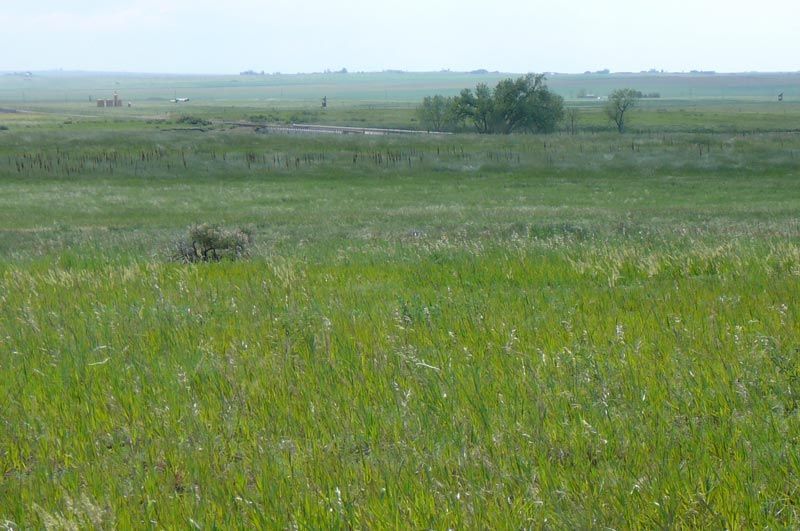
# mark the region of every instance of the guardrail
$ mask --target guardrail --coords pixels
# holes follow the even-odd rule
[[[448,135],[452,133],[435,132],[388,128],[379,128],[323,125],[307,124],[295,124],[283,125],[247,122],[223,122],[227,125],[233,125],[241,127],[251,127],[263,132],[286,133],[306,133],[339,134],[386,135]]]

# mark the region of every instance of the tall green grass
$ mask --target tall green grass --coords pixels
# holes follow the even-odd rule
[[[800,408],[800,234],[796,155],[800,141],[793,135],[581,135],[577,137],[445,138],[277,137],[222,129],[200,135],[139,125],[127,131],[13,130],[0,143],[0,491],[0,520],[6,527],[311,528],[623,528],[634,527],[791,528],[800,525]],[[170,262],[164,249],[193,222],[254,223],[257,245],[248,261],[187,265]]]
[[[698,247],[691,250],[641,250],[572,245],[554,240],[493,246],[445,242],[348,255],[325,265],[287,259],[191,267],[163,264],[5,269],[2,277],[3,419],[3,516],[26,528],[68,512],[68,500],[84,497],[102,512],[103,526],[299,526],[303,527],[628,526],[790,527],[797,523],[798,415],[797,343],[800,252],[796,245]]]

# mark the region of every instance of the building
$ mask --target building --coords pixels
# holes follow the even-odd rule
[[[123,100],[119,97],[117,93],[115,92],[112,99],[98,99],[96,103],[97,103],[97,107],[123,107]]]

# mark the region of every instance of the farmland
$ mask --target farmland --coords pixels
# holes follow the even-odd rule
[[[424,95],[475,85],[468,75],[416,77],[394,95],[386,89],[401,73],[352,82],[272,76],[238,82],[267,85],[276,101],[261,101],[261,88],[229,89],[230,79],[71,77],[41,80],[21,98],[15,77],[0,83],[0,120],[0,227],[0,520],[8,527],[474,528],[797,527],[800,523],[800,173],[800,106],[796,78],[789,74],[755,82],[655,79],[630,86],[664,93],[632,113],[630,135],[613,133],[598,104],[569,98],[580,88],[601,93],[609,79],[551,81],[582,112],[577,134],[507,136],[275,135],[225,123],[248,120],[414,128],[414,103]],[[252,229],[254,246],[244,260],[185,265],[172,259],[173,244],[194,223]],[[76,96],[98,86],[141,95],[132,108],[98,110]],[[184,107],[168,103],[173,94],[192,96]],[[333,104],[323,113],[316,98],[328,94]],[[772,93],[780,87],[788,96],[779,106]]]

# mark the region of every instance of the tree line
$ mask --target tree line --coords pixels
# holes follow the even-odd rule
[[[417,111],[417,116],[422,126],[431,131],[450,132],[465,132],[470,131],[482,134],[553,133],[566,116],[570,130],[574,135],[577,113],[575,109],[564,110],[564,98],[548,89],[545,74],[528,74],[515,79],[509,78],[499,81],[493,89],[484,83],[479,84],[473,89],[463,89],[457,96],[449,97],[438,95],[425,97]],[[620,133],[624,132],[628,112],[643,95],[639,92],[631,89],[619,89],[610,94],[604,111]]]
[[[545,82],[546,78],[543,74],[529,74],[515,79],[509,78],[501,81],[492,89],[484,83],[478,84],[474,90],[464,89],[456,97],[446,97],[439,95],[425,98],[418,110],[418,116],[423,126],[435,131],[455,131],[470,130],[482,134],[508,134],[518,132],[552,132],[563,118],[564,110],[563,98],[549,90]]]

